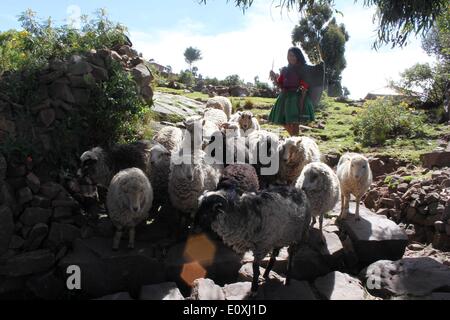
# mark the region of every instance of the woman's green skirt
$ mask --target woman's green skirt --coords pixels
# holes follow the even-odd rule
[[[315,120],[314,113],[314,107],[310,98],[308,95],[305,98],[304,104],[303,113],[300,113],[299,106],[299,101],[301,97],[301,92],[293,91],[283,91],[278,97],[270,113],[269,118],[269,122],[276,124],[304,123]]]

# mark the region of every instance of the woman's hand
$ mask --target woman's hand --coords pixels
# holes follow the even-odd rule
[[[277,75],[272,69],[270,72],[270,76],[269,76],[272,81],[275,81],[277,77]]]

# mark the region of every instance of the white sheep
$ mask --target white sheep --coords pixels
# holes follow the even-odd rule
[[[340,185],[338,177],[328,165],[320,162],[313,162],[305,166],[301,174],[296,183],[295,187],[304,191],[308,198],[311,207],[311,211],[313,218],[313,224],[315,224],[317,215],[319,217],[320,229],[323,242],[324,238],[322,232],[323,218],[326,213],[334,208],[339,200],[340,194]]]
[[[207,190],[216,190],[224,166],[216,165],[212,165],[208,160],[206,155],[203,151],[199,151],[193,154],[186,154],[181,150],[177,153],[172,155],[170,173],[168,186],[169,196],[173,207],[193,218],[198,208],[198,198]]]
[[[201,152],[204,146],[204,133],[206,121],[198,116],[194,116],[185,120],[183,123],[186,130],[185,130],[183,138],[181,145],[180,150],[184,150],[184,152],[190,151],[192,153]],[[213,128],[216,128],[215,124]]]
[[[341,214],[339,218],[346,219],[349,209],[350,195],[353,194],[356,198],[356,209],[355,214],[356,220],[360,220],[359,213],[360,199],[369,188],[372,182],[372,172],[367,158],[362,155],[354,153],[346,153],[341,158],[338,164],[337,171],[337,175],[339,179],[341,187]]]
[[[113,250],[118,250],[124,228],[129,230],[129,248],[134,248],[135,240],[135,227],[139,224],[147,219],[153,202],[153,190],[151,184],[143,171],[137,168],[130,168],[119,172],[113,178],[109,187],[107,198],[107,207],[109,212],[109,216],[116,229],[116,231],[113,242]]]
[[[308,137],[290,137],[280,144],[279,152],[280,160],[280,169],[277,178],[277,182],[281,184],[294,184],[297,180],[305,166],[312,162],[320,162],[321,158],[320,150],[314,140]]]
[[[245,111],[243,112],[239,112],[232,116],[230,120],[230,122],[234,122],[238,123],[241,129],[241,136],[246,137],[248,136],[252,133],[256,131],[261,130],[261,128],[258,121],[251,111]]]
[[[207,101],[206,106],[206,108],[218,109],[223,111],[226,115],[228,120],[230,119],[232,112],[232,104],[230,100],[226,97],[221,96],[217,96],[212,98],[211,98]]]
[[[182,144],[183,149],[187,150],[189,143],[192,151],[193,152],[204,149],[208,144],[210,140],[214,133],[220,129],[218,125],[212,121],[204,119],[200,116],[192,116],[185,120],[183,123],[186,129],[183,139]]]
[[[182,130],[176,127],[169,126],[165,126],[158,131],[153,138],[153,141],[165,147],[169,152],[176,151],[180,146],[181,142],[183,138],[183,134]]]
[[[260,182],[262,188],[275,182],[276,176],[279,170],[279,156],[278,152],[279,144],[279,140],[278,135],[264,130],[258,130],[260,131],[255,131],[248,136],[246,141],[249,154],[249,163],[254,165],[261,180]]]
[[[209,108],[210,109],[206,109],[203,115],[203,119],[210,121],[217,125],[219,128],[228,121],[227,115],[221,110],[217,109]]]

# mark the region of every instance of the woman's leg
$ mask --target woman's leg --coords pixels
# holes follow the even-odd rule
[[[298,123],[294,123],[293,125],[292,123],[292,135],[294,136],[298,136],[299,134],[299,125]]]
[[[288,130],[289,135],[292,136],[291,125],[289,124],[285,124],[284,127],[286,130],[287,132]]]

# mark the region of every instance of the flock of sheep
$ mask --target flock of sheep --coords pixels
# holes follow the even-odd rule
[[[328,166],[321,162],[321,154],[316,143],[309,137],[293,137],[280,141],[278,135],[261,129],[256,118],[249,112],[239,112],[233,115],[230,101],[222,96],[209,100],[203,115],[187,119],[184,123],[184,130],[170,126],[163,127],[154,137],[152,141],[140,141],[132,144],[116,146],[109,150],[97,147],[81,155],[81,174],[90,178],[94,183],[108,187],[106,203],[110,217],[116,228],[112,249],[118,250],[123,230],[129,230],[129,249],[134,247],[135,227],[149,218],[149,212],[165,205],[180,213],[184,220],[179,227],[189,231],[188,227],[192,222],[195,230],[212,230],[221,237],[223,241],[239,254],[250,250],[254,253],[252,293],[258,290],[259,264],[267,254],[272,253],[265,275],[267,277],[281,248],[289,246],[289,258],[286,284],[289,283],[293,257],[297,245],[307,240],[310,226],[318,216],[321,230],[324,215],[335,207],[341,196],[342,206],[340,220],[347,217],[351,193],[357,198],[356,220],[359,220],[359,204],[361,197],[371,185],[372,176],[368,160],[360,154],[347,153],[340,159],[336,173]]]

